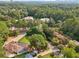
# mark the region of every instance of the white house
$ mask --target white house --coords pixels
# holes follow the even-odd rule
[[[44,22],[49,22],[50,19],[48,18],[41,18],[40,20]]]
[[[35,19],[31,16],[27,16],[27,17],[22,18],[25,20],[33,20]]]

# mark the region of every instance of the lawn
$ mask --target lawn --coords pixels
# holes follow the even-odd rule
[[[22,40],[21,38],[19,42],[24,43],[30,43],[29,40],[29,38],[27,37],[23,37]]]

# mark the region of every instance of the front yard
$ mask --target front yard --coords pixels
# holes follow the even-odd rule
[[[19,42],[24,43],[30,43],[29,40],[29,38],[27,37],[23,37],[22,40],[21,38]]]

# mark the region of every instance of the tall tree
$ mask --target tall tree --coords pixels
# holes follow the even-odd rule
[[[47,43],[45,39],[42,35],[38,34],[35,34],[31,36],[30,39],[31,45],[35,47],[35,48],[39,50],[44,49],[46,49],[47,45]]]

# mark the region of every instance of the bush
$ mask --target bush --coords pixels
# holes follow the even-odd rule
[[[19,31],[17,30],[13,31],[10,31],[9,36],[17,36],[19,33]]]

